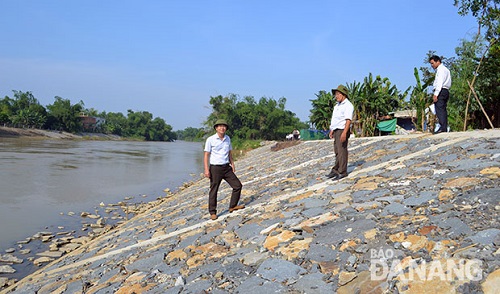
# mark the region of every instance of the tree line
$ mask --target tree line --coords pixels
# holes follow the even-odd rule
[[[93,109],[85,109],[82,101],[72,105],[70,101],[56,96],[55,102],[46,108],[40,105],[31,92],[14,91],[14,98],[6,97],[0,100],[0,123],[17,126],[42,128],[72,132],[80,132],[82,127],[78,115],[83,112],[88,115],[102,117],[107,121],[95,131],[129,137],[157,141],[170,141],[178,139],[192,141],[200,141],[213,131],[212,126],[216,119],[225,118],[231,127],[228,132],[236,142],[247,140],[281,140],[294,129],[303,129],[311,126],[319,130],[328,130],[335,99],[330,91],[320,90],[311,101],[309,122],[301,122],[294,113],[286,109],[286,97],[276,99],[263,97],[257,100],[252,96],[241,97],[237,94],[219,95],[209,99],[212,110],[201,128],[190,127],[173,132],[171,127],[161,118],[154,118],[148,111],[136,112],[129,110],[126,116],[121,113],[100,113]],[[500,0],[455,0],[454,5],[458,7],[458,14],[465,15],[470,13],[478,20],[478,32],[470,40],[464,39],[455,50],[457,56],[446,58],[442,57],[443,63],[450,69],[453,81],[448,104],[448,123],[452,130],[480,129],[500,126],[500,106],[500,27]],[[422,61],[428,66],[414,68],[415,86],[402,90],[393,85],[388,78],[370,73],[360,82],[354,81],[345,83],[349,91],[349,97],[355,108],[353,130],[357,136],[373,136],[380,117],[399,110],[411,110],[416,112],[413,122],[417,130],[422,131],[428,126],[429,106],[432,102],[431,86],[434,79],[434,72],[428,64],[429,57],[437,52],[430,50]]]
[[[129,109],[126,116],[122,113],[104,112],[99,112],[94,109],[85,109],[83,100],[73,105],[70,100],[56,96],[53,103],[43,107],[30,91],[25,92],[13,90],[14,94],[12,98],[7,96],[0,100],[0,125],[25,128],[36,128],[74,133],[85,131],[97,132],[116,135],[134,139],[150,141],[172,141],[178,138],[176,133],[172,131],[172,127],[166,123],[163,119],[158,117],[154,118],[152,114],[146,111],[135,112]],[[96,124],[92,130],[84,130],[81,118],[86,116],[97,117],[105,119],[102,124]]]

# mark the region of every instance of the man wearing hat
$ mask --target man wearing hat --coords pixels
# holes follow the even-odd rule
[[[352,103],[348,99],[348,91],[346,87],[340,84],[336,89],[332,89],[332,93],[335,97],[337,103],[334,107],[330,127],[329,137],[334,139],[335,164],[330,173],[326,177],[338,180],[347,176],[348,152],[347,147],[350,134],[350,127],[354,110]]]
[[[209,203],[208,207],[211,220],[217,220],[217,195],[220,184],[223,179],[233,188],[229,206],[229,211],[230,213],[236,210],[243,209],[245,205],[238,205],[242,188],[242,184],[235,174],[235,167],[232,155],[232,147],[230,137],[225,134],[228,128],[227,120],[219,119],[214,123],[215,134],[207,138],[204,149],[204,176],[210,179]]]

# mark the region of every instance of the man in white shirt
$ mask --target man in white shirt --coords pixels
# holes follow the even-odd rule
[[[433,85],[434,88],[433,99],[435,106],[436,115],[440,124],[440,128],[434,132],[435,134],[443,132],[447,132],[448,126],[447,121],[447,104],[449,97],[449,90],[451,86],[451,75],[449,70],[441,63],[441,57],[434,55],[428,58],[432,68],[436,70],[435,78]]]
[[[227,122],[220,118],[213,126],[217,133],[207,138],[204,149],[204,176],[210,179],[209,203],[208,207],[211,220],[217,220],[217,195],[219,187],[223,179],[231,186],[233,190],[230,201],[229,208],[230,213],[236,210],[243,209],[245,205],[238,205],[242,188],[242,184],[235,174],[235,167],[232,155],[232,147],[230,137],[225,134],[228,128]]]
[[[348,99],[348,91],[346,87],[340,84],[336,89],[332,89],[332,93],[335,97],[337,103],[334,107],[330,127],[329,137],[334,139],[335,164],[330,173],[326,177],[338,180],[347,176],[348,152],[347,146],[350,135],[350,127],[354,110],[352,103]]]

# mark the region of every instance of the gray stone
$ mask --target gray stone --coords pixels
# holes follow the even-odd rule
[[[496,239],[500,234],[500,229],[492,228],[491,229],[487,229],[479,232],[474,235],[469,237],[473,242],[478,243],[485,245],[493,245],[493,244]]]
[[[9,274],[14,273],[17,271],[14,268],[9,265],[0,265],[0,274]]]
[[[6,254],[4,255],[0,255],[0,262],[2,263],[19,264],[23,263],[23,259],[21,259],[11,254]]]
[[[366,219],[351,220],[343,221],[335,221],[327,226],[320,227],[315,230],[316,236],[315,242],[319,243],[328,244],[332,244],[337,245],[341,243],[346,239],[351,239],[358,236],[362,232],[366,231],[375,227],[377,223],[372,220],[364,218]],[[353,210],[357,217],[359,217],[359,213]]]
[[[307,218],[309,218],[317,216],[326,213],[325,208],[321,207],[317,207],[313,208],[307,209],[302,212],[302,216],[303,215]]]
[[[196,244],[198,243],[195,243],[200,236],[201,235],[195,234],[197,235],[190,236],[186,238],[179,242],[179,244],[175,247],[178,248],[184,248],[190,245]]]
[[[472,231],[468,225],[463,222],[463,221],[456,217],[452,217],[443,219],[438,216],[434,218],[431,216],[430,218],[434,224],[441,228],[445,229],[449,231],[448,234],[451,237],[458,237],[464,235],[468,235],[472,233]]]
[[[432,189],[437,186],[437,181],[433,179],[427,178],[419,178],[421,179],[417,179],[414,181],[418,189]],[[437,195],[437,192],[436,193]]]
[[[298,290],[301,293],[308,293],[312,294],[319,293],[317,294],[324,293],[334,293],[334,288],[332,284],[328,284],[323,281],[324,275],[320,273],[315,273],[311,274],[308,274],[301,277],[296,283],[291,286],[294,290]]]
[[[430,200],[437,199],[437,193],[430,191],[424,191],[419,194],[408,198],[404,200],[404,204],[408,206],[420,206],[429,202]]]
[[[267,258],[269,255],[268,253],[253,252],[246,254],[243,258],[242,263],[248,266],[252,266],[260,264],[263,260]]]
[[[300,275],[306,272],[306,270],[299,266],[287,261],[273,258],[265,260],[259,267],[255,273],[259,275],[266,279],[272,281],[293,283],[298,279]]]
[[[188,293],[206,293],[207,290],[212,287],[212,281],[210,280],[196,280],[184,286],[185,289],[188,290]],[[182,286],[184,285],[176,285],[178,286]]]
[[[314,198],[307,198],[299,201],[296,203],[303,203],[306,209],[314,208],[318,207],[322,207],[322,208],[328,204],[329,202],[330,201]]]
[[[376,198],[377,196],[376,197],[375,193],[371,193],[371,191],[362,190],[360,191],[356,191],[351,194],[351,198],[352,198],[354,202],[358,203],[361,202],[370,201]]]
[[[199,240],[200,244],[205,244],[211,242],[213,238],[214,238],[222,233],[222,230],[220,229],[218,230],[214,230],[201,236],[200,236]]]
[[[8,281],[8,278],[4,277],[0,277],[0,289],[6,286]]]
[[[383,216],[392,215],[403,215],[407,214],[411,212],[411,209],[410,209],[404,205],[397,203],[392,203],[384,207],[382,214]]]
[[[272,293],[284,293],[287,289],[279,283],[268,281],[259,277],[254,277],[249,278],[244,281],[235,289],[235,293],[244,294]]]
[[[385,196],[376,198],[375,200],[379,202],[386,202],[391,203],[396,202],[400,203],[403,202],[404,198],[404,196],[402,195],[394,195],[392,196]]]
[[[245,224],[239,228],[234,230],[237,235],[243,240],[248,239],[256,235],[265,228],[255,223],[250,223],[252,224]]]
[[[332,250],[332,247],[328,245],[324,244],[311,243],[310,246],[309,250],[307,253],[305,258],[316,262],[320,262],[331,261],[333,260],[332,256],[336,255],[336,251]]]
[[[164,253],[159,251],[158,251],[153,254],[153,255],[139,259],[136,260],[132,263],[126,266],[129,271],[133,271],[138,270],[136,271],[146,272],[150,271],[154,269],[156,265],[161,264],[164,262]]]

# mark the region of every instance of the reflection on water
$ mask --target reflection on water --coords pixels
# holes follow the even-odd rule
[[[184,182],[199,178],[199,174],[203,172],[203,144],[178,141],[174,143],[158,142],[88,141],[42,140],[11,138],[0,138],[0,250],[51,226],[64,225],[63,214],[68,218],[67,213],[71,211],[78,215],[82,211],[92,211],[101,203],[117,203],[127,197],[135,197],[132,201],[139,202],[149,201],[166,194],[162,191],[166,188],[173,190]],[[78,217],[74,217],[74,224],[79,222]]]

